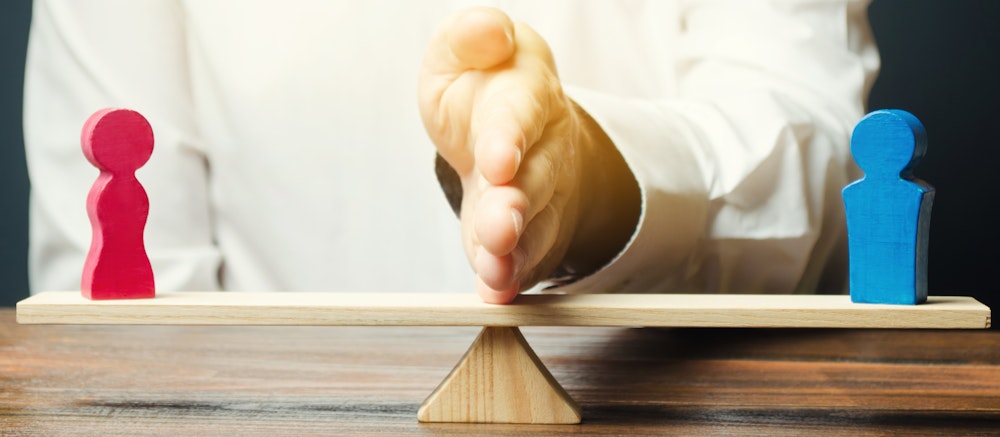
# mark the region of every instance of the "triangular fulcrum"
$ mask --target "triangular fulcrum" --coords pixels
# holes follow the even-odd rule
[[[550,424],[575,424],[581,421],[580,408],[552,376],[534,353],[517,327],[485,327],[462,359],[445,379],[425,401],[418,410],[418,421],[425,422]]]

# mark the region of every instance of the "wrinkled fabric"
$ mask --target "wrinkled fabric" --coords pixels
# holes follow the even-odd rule
[[[82,157],[79,132],[88,115],[103,107],[127,107],[143,113],[153,126],[156,144],[152,159],[137,174],[151,198],[145,241],[159,290],[395,291],[472,291],[474,278],[461,246],[459,226],[433,175],[435,150],[423,131],[415,101],[417,69],[433,30],[452,11],[474,3],[455,1],[406,2],[301,0],[288,2],[37,0],[34,8],[25,84],[25,136],[31,184],[30,276],[33,291],[77,288],[91,233],[83,202],[98,172]],[[633,239],[608,267],[560,288],[567,292],[806,292],[842,290],[845,285],[846,248],[839,190],[857,173],[849,157],[849,132],[860,116],[879,59],[868,30],[865,1],[564,1],[489,1],[534,28],[550,43],[567,93],[603,127],[627,160],[642,190],[643,212]]]

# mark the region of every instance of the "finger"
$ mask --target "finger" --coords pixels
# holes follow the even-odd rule
[[[523,158],[543,134],[550,119],[550,112],[553,90],[548,88],[544,73],[531,76],[517,75],[498,84],[493,84],[492,88],[505,87],[486,99],[475,124],[476,140],[474,151],[477,166],[483,176],[493,185],[500,185],[510,182],[516,175]]]
[[[516,285],[517,267],[520,261],[520,257],[516,257],[512,254],[497,256],[490,254],[479,246],[473,261],[473,267],[480,281],[492,289],[497,290],[506,290]]]
[[[457,76],[470,69],[486,69],[504,62],[514,54],[514,26],[509,17],[497,9],[485,7],[476,7],[457,12],[445,20],[435,33],[431,40],[421,66],[421,82],[438,82],[437,86],[421,87],[421,102],[435,102],[440,100],[440,96]]]
[[[476,287],[478,294],[484,302],[492,304],[507,304],[513,301],[519,294],[519,287],[516,283],[511,287],[499,290],[493,289],[477,278]]]
[[[563,226],[563,206],[558,206],[550,203],[526,227],[517,247],[511,253],[511,269],[514,276],[510,279],[510,283],[517,283],[530,287],[550,273],[547,269],[554,266],[542,266],[543,262],[550,265],[553,260],[557,262],[561,260],[565,254],[565,246],[559,250],[555,249],[560,233],[564,231]],[[544,267],[541,271],[538,267]]]
[[[459,12],[455,14],[447,32],[447,42],[453,58],[457,62],[453,66],[459,70],[471,69],[484,70],[491,68],[509,59],[514,54],[514,24],[508,16],[498,9],[487,7],[473,7]]]
[[[508,16],[498,9],[486,7],[474,7],[459,11],[447,18],[437,30],[432,38],[422,64],[422,69],[431,74],[458,74],[471,69],[484,70],[495,66],[509,59],[514,53],[514,24]]]
[[[563,230],[562,217],[562,208],[550,205],[543,210],[527,228],[518,245],[507,255],[493,255],[481,247],[476,247],[476,254],[472,263],[478,279],[486,287],[493,290],[507,290],[525,285],[529,287],[543,279],[548,273],[552,263],[560,261],[565,254],[565,247],[555,251],[556,241]]]
[[[483,193],[477,205],[474,218],[474,230],[476,239],[485,251],[497,256],[509,254],[516,246],[519,238],[526,222],[525,218],[530,210],[528,197],[525,192],[514,186],[500,186],[487,188]]]
[[[472,8],[455,13],[440,26],[429,44],[421,66],[418,85],[418,103],[423,123],[442,155],[459,174],[468,174],[474,163],[472,155],[466,148],[466,144],[472,144],[474,138],[469,136],[468,128],[471,121],[470,101],[463,100],[475,98],[476,93],[462,87],[457,91],[458,97],[447,98],[448,93],[467,71],[501,63],[514,55],[514,27],[509,18],[499,10],[488,8]],[[453,100],[449,105],[444,100]]]
[[[545,141],[548,143],[532,149],[520,172],[510,184],[501,186],[489,186],[484,189],[478,201],[474,217],[476,238],[486,250],[495,255],[507,254],[515,247],[525,228],[525,224],[531,222],[553,199],[557,191],[564,185],[565,172],[573,170],[563,164],[569,149],[565,144],[557,144],[552,141]]]

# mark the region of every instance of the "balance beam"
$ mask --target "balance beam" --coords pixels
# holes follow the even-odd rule
[[[44,292],[17,303],[17,321],[23,324],[241,325],[462,326],[485,326],[458,364],[421,405],[416,415],[420,422],[572,424],[581,422],[581,409],[545,367],[520,332],[518,326],[723,327],[896,328],[984,329],[990,326],[990,309],[970,297],[930,297],[924,305],[855,304],[845,295],[733,295],[635,294],[552,295],[521,295],[510,305],[484,304],[475,294],[439,293],[300,293],[190,292],[164,292],[151,299],[89,301],[78,292]]]
[[[990,326],[990,309],[972,298],[936,296],[921,305],[856,304],[847,295],[631,294],[548,295],[521,295],[510,305],[485,304],[473,293],[331,293],[291,292],[269,293],[230,292],[167,292],[148,299],[90,301],[77,292],[44,292],[17,303],[17,322],[24,324],[242,325],[375,326],[488,326],[507,327],[530,326],[681,327],[808,328],[909,328],[982,329]]]

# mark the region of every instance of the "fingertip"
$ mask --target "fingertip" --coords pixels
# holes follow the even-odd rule
[[[498,9],[487,7],[475,7],[458,12],[452,22],[451,28],[448,33],[448,43],[452,52],[462,65],[469,68],[483,70],[491,68],[509,59],[514,53],[514,24],[507,15]]]
[[[502,185],[510,182],[516,175],[523,159],[524,138],[523,134],[513,129],[494,128],[494,132],[483,135],[475,144],[475,161],[480,172],[487,181],[494,185]]]
[[[492,288],[483,282],[482,279],[477,276],[477,281],[476,285],[477,293],[485,303],[502,305],[511,303],[519,294],[519,283],[515,282],[511,287],[501,290],[497,290]]]
[[[509,288],[514,281],[515,275],[513,261],[510,255],[497,256],[492,254],[480,245],[476,250],[473,262],[473,267],[476,272],[477,276],[481,282],[493,289],[502,289]]]
[[[515,188],[506,186],[492,187],[484,191],[479,201],[475,215],[474,231],[477,239],[485,250],[494,255],[500,256],[511,253],[517,245],[526,225],[525,212],[528,208],[527,201],[523,194]]]

